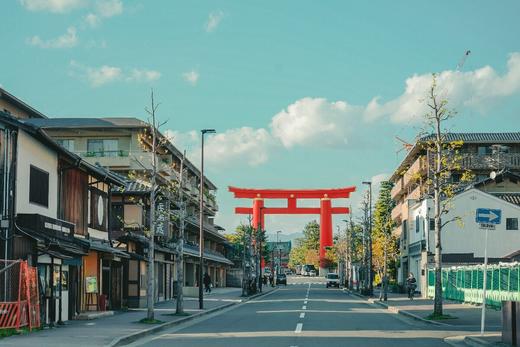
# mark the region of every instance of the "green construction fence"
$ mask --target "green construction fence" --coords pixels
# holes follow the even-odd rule
[[[443,298],[466,303],[479,304],[483,304],[483,265],[476,265],[472,266],[462,266],[442,268],[442,282]],[[500,308],[502,301],[520,301],[520,263],[501,263],[487,266],[486,295],[486,305],[498,308]],[[434,269],[428,269],[428,297],[434,298],[435,288],[435,274]]]

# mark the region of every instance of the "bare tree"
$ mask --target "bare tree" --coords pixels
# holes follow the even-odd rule
[[[445,128],[446,121],[455,116],[457,112],[447,107],[449,101],[439,93],[437,82],[437,75],[433,73],[432,82],[425,102],[429,110],[424,116],[429,135],[421,144],[427,151],[428,177],[426,185],[429,189],[429,193],[433,193],[434,216],[435,254],[434,266],[435,278],[435,292],[433,316],[443,316],[442,285],[442,229],[448,223],[462,220],[457,216],[446,221],[442,221],[442,216],[449,212],[455,191],[472,180],[473,176],[471,172],[462,168],[461,163],[462,158],[459,151],[464,142],[447,138],[449,133]],[[454,173],[461,173],[460,180],[456,181],[451,178]]]
[[[155,289],[154,285],[155,281],[154,271],[155,251],[155,225],[156,221],[155,216],[155,204],[157,184],[156,177],[157,179],[157,160],[156,156],[157,150],[157,133],[156,112],[159,104],[155,104],[153,89],[151,92],[151,108],[145,108],[151,119],[152,145],[151,149],[152,157],[151,187],[150,200],[150,220],[148,256],[147,287],[147,321],[154,321],[154,297]]]
[[[176,256],[175,261],[177,278],[176,289],[176,314],[184,314],[183,295],[184,276],[183,259],[184,234],[185,230],[186,208],[186,203],[184,199],[184,170],[185,150],[181,162],[178,180],[178,202],[179,208],[178,231],[176,246]]]

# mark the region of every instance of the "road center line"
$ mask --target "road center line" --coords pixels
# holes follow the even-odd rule
[[[300,318],[304,318],[305,316],[305,312],[304,312],[300,313],[299,319]]]
[[[295,333],[301,333],[303,325],[303,323],[298,323],[295,330]]]
[[[302,309],[305,310],[307,310],[305,309],[307,308],[305,304],[303,307],[302,305]]]
[[[304,304],[307,304],[309,302],[306,300],[304,300]]]

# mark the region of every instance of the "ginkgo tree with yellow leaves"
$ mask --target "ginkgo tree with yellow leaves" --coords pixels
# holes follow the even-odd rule
[[[424,101],[428,111],[424,114],[425,132],[429,135],[422,137],[419,144],[426,153],[428,174],[425,184],[424,194],[433,200],[434,237],[435,253],[434,263],[435,281],[435,288],[434,307],[432,318],[442,318],[443,314],[442,297],[442,284],[441,280],[442,266],[442,229],[448,223],[462,220],[456,216],[448,220],[443,220],[443,216],[447,214],[452,207],[452,201],[456,191],[474,180],[474,174],[462,167],[462,156],[460,151],[464,142],[460,141],[453,141],[450,137],[450,133],[446,128],[446,123],[457,114],[455,110],[448,108],[447,92],[438,87],[437,74],[432,74],[432,81]],[[456,181],[451,178],[454,173],[461,174],[461,179]]]

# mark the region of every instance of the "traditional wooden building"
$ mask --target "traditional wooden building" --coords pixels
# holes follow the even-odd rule
[[[125,253],[111,247],[108,237],[109,192],[112,185],[122,185],[121,181],[104,169],[92,165],[65,149],[41,130],[4,112],[0,112],[0,154],[2,165],[2,231],[6,237],[2,240],[2,256],[7,259],[27,259],[30,265],[38,267],[40,283],[43,322],[52,323],[68,320],[87,309],[87,272],[90,267],[87,259],[100,249],[113,260],[115,254],[125,258]],[[99,295],[114,296],[110,290],[103,292],[103,278],[99,277],[94,296],[94,309],[99,309],[98,301]],[[93,267],[102,269],[99,257]],[[109,276],[104,281],[110,283]]]

